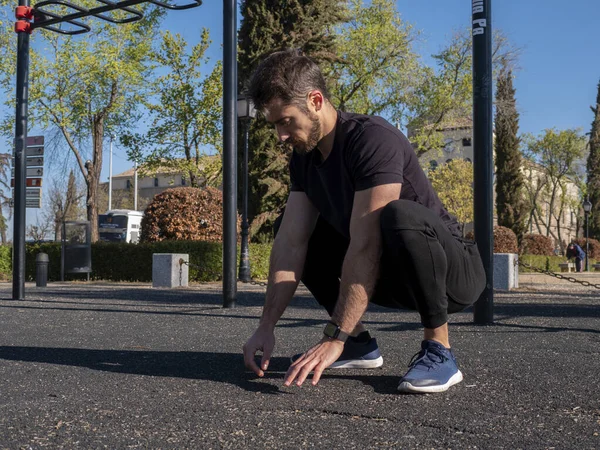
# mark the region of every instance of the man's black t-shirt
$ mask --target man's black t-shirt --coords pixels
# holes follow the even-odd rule
[[[322,161],[321,153],[316,149],[304,155],[293,152],[290,164],[291,191],[304,191],[322,217],[345,237],[350,238],[349,228],[355,192],[385,184],[402,183],[400,199],[415,201],[436,212],[454,236],[461,236],[460,228],[455,218],[446,211],[420,166],[416,155],[408,139],[397,129],[380,117],[338,112],[338,116],[333,147],[327,159]]]

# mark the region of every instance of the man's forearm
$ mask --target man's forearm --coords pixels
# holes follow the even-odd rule
[[[351,245],[345,257],[342,272],[340,292],[336,307],[332,316],[332,319],[344,332],[351,333],[359,322],[367,308],[369,300],[372,295],[378,278],[380,261],[380,257],[379,252],[374,252],[372,249],[354,250]]]
[[[285,249],[283,240],[279,241],[276,239],[271,252],[269,276],[265,304],[259,326],[273,329],[290,302],[298,286],[303,269],[306,256],[307,246],[303,245],[294,246],[288,244]]]

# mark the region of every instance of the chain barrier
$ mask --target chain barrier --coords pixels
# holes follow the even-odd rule
[[[185,259],[180,258],[179,262],[180,266],[179,276],[180,280],[180,285],[181,287],[182,279],[182,268],[184,264],[197,269],[201,269],[201,266],[197,265],[194,264],[184,260]],[[252,280],[248,281],[244,281],[240,279],[236,280],[245,284],[248,284],[256,286],[267,287],[267,283],[265,282]]]
[[[592,287],[600,290],[600,284],[595,284],[584,280],[580,280],[570,276],[564,276],[558,273],[556,273],[535,267],[521,261],[515,260],[515,265],[521,266],[539,273],[545,274],[559,279],[568,281],[572,283],[580,284],[587,287]]]

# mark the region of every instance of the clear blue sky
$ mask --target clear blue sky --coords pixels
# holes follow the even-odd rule
[[[600,4],[600,0],[492,0],[492,27],[502,29],[514,45],[522,48],[522,54],[519,61],[520,69],[516,74],[515,85],[522,132],[539,133],[545,128],[556,127],[560,129],[578,127],[587,133],[593,118],[589,107],[595,99],[600,78],[600,62],[597,38]],[[423,39],[418,46],[419,53],[425,57],[440,50],[449,40],[455,30],[469,27],[471,16],[471,0],[397,0],[398,9],[404,18],[422,32]],[[185,11],[169,12],[163,28],[182,34],[190,42],[197,41],[201,27],[209,28],[214,43],[209,53],[213,60],[220,59],[223,27],[223,2],[216,0],[205,0],[201,7]],[[122,149],[115,147],[113,174],[119,173],[131,167]],[[108,180],[108,148],[107,144],[102,180]]]

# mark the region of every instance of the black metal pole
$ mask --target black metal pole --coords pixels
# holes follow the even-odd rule
[[[589,212],[585,212],[585,216],[586,236],[586,248],[585,267],[585,271],[589,273],[589,233],[588,222]]]
[[[224,33],[223,40],[223,133],[224,137],[223,154],[223,190],[224,202],[223,227],[224,231],[223,240],[223,308],[235,307],[237,285],[236,271],[237,249],[237,232],[236,228],[237,220],[237,164],[236,160],[237,136],[237,40],[237,21],[236,0],[223,0]]]
[[[491,15],[491,0],[472,0],[473,77],[473,110],[474,144],[474,189],[475,235],[486,273],[486,287],[474,307],[474,322],[478,324],[488,324],[493,322],[493,167],[492,144],[492,38]]]
[[[243,188],[242,211],[241,240],[241,251],[239,271],[239,279],[243,282],[249,282],[251,279],[251,274],[249,256],[249,235],[248,212],[248,147],[249,137],[250,119],[248,118],[243,119],[244,134],[243,161]]]
[[[16,114],[15,137],[15,149],[14,153],[15,159],[14,206],[13,233],[13,288],[12,297],[15,301],[24,299],[25,281],[25,239],[26,217],[26,172],[25,149],[27,137],[28,103],[29,44],[30,34],[21,30],[18,34],[16,83]],[[29,6],[29,0],[19,0],[19,6]]]

